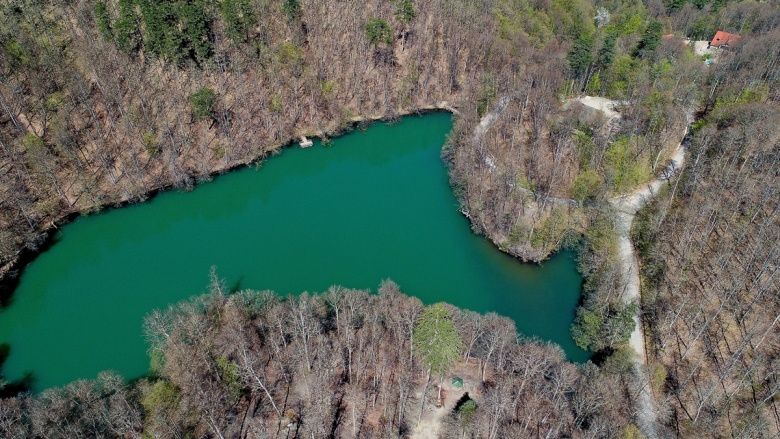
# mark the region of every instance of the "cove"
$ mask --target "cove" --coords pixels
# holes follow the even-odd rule
[[[584,361],[589,355],[576,347],[568,333],[582,289],[573,254],[563,251],[540,266],[523,263],[501,252],[484,237],[476,236],[458,209],[440,154],[453,122],[448,112],[405,117],[394,123],[378,123],[338,138],[328,145],[317,142],[310,149],[290,148],[258,167],[247,167],[219,176],[189,192],[167,191],[146,202],[79,218],[58,230],[55,243],[26,267],[8,307],[0,312],[0,342],[10,343],[10,353],[3,368],[7,379],[16,379],[30,371],[36,391],[82,378],[94,378],[100,370],[114,370],[129,379],[145,375],[149,364],[142,326],[144,315],[205,291],[212,265],[230,288],[270,289],[284,295],[305,291],[322,291],[335,284],[375,290],[383,279],[394,279],[405,293],[417,296],[426,303],[444,301],[479,312],[493,311],[513,319],[521,333],[560,344],[571,361]]]

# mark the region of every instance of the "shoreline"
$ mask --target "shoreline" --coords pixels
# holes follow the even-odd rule
[[[661,190],[684,167],[686,155],[686,144],[690,135],[690,127],[694,120],[693,115],[690,111],[686,114],[686,124],[680,141],[672,152],[668,162],[656,177],[623,194],[613,194],[604,201],[614,210],[617,222],[615,227],[618,241],[618,252],[621,274],[621,295],[624,303],[637,302],[637,311],[633,317],[634,327],[627,342],[635,354],[631,365],[638,385],[636,401],[638,407],[637,420],[640,429],[648,439],[659,439],[657,409],[652,391],[647,366],[646,342],[642,324],[641,293],[640,288],[639,263],[630,234],[633,221],[637,212]],[[503,96],[498,101],[497,105],[481,119],[474,131],[472,142],[480,142],[483,136],[505,109],[511,97]],[[607,106],[612,103],[600,97],[581,96],[573,99],[606,115],[610,123],[620,118],[620,114]],[[538,196],[533,191],[525,190],[533,198],[532,202],[538,204],[540,199],[545,202],[576,207],[582,204],[571,199],[554,197],[544,195]],[[514,256],[514,250],[498,246],[503,251]],[[557,249],[537,262],[540,262],[561,249]],[[462,212],[469,218],[468,212]],[[488,236],[489,241],[496,243]]]
[[[59,228],[72,222],[77,218],[148,201],[163,192],[179,188],[172,184],[163,184],[148,188],[142,195],[133,198],[121,197],[117,200],[93,206],[88,213],[73,210],[63,212],[39,231],[38,239],[28,244],[33,244],[34,248],[25,246],[11,259],[0,266],[0,309],[8,305],[26,266],[55,243],[56,232]],[[301,130],[307,137],[320,140],[346,135],[356,130],[361,123],[370,123],[393,120],[397,118],[442,111],[457,117],[460,113],[458,108],[447,101],[440,101],[436,103],[390,113],[351,117],[346,125],[330,131],[321,129],[309,130]],[[296,134],[286,142],[278,145],[259,156],[214,168],[205,175],[195,178],[193,187],[235,170],[260,163],[273,154],[298,145]]]

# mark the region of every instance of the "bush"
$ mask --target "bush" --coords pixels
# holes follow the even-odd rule
[[[162,414],[171,412],[177,408],[180,400],[180,394],[179,390],[176,386],[165,380],[159,380],[150,386],[143,396],[141,403],[144,409],[148,413],[158,413]]]
[[[23,66],[27,66],[31,61],[31,56],[30,52],[17,41],[11,38],[3,47],[4,51],[7,55],[9,60],[16,64]]]
[[[471,421],[477,409],[477,405],[475,401],[471,399],[469,399],[461,405],[458,409],[458,416],[460,417],[461,423],[463,426],[470,424]]]
[[[659,232],[659,220],[660,214],[658,211],[659,205],[659,201],[655,201],[639,211],[636,216],[631,231],[631,239],[635,246],[639,257],[642,262],[640,267],[641,273],[648,282],[649,288],[654,288],[662,280],[666,270],[666,262],[662,254],[658,249],[657,243]]]
[[[230,397],[236,400],[240,396],[243,389],[240,378],[237,364],[223,356],[221,356],[216,359],[217,368],[221,379],[224,383]]]
[[[366,37],[372,45],[386,44],[390,45],[393,41],[393,36],[391,27],[385,20],[378,18],[373,18],[366,23],[365,29]]]
[[[582,349],[594,351],[598,350],[601,344],[598,342],[604,324],[604,320],[603,316],[596,312],[581,307],[577,311],[575,321],[572,325],[571,330],[572,337],[577,345]]]
[[[94,10],[95,18],[98,29],[102,36],[107,40],[111,40],[113,36],[111,25],[111,18],[106,5],[104,1],[98,1],[95,5]]]
[[[633,319],[638,307],[635,303],[625,305],[609,305],[603,310],[590,309],[585,306],[579,308],[575,320],[571,328],[572,337],[580,348],[592,351],[598,351],[608,348],[618,348],[627,342],[635,326]]]
[[[593,39],[591,35],[587,34],[581,34],[574,42],[567,56],[567,59],[573,76],[578,78],[585,74],[592,61]]]
[[[404,23],[408,23],[412,21],[416,15],[413,4],[411,0],[400,0],[397,7],[396,12],[396,17],[400,22]]]
[[[282,99],[278,94],[274,94],[271,98],[271,100],[269,104],[269,110],[274,113],[280,114],[283,110],[283,106]]]
[[[198,120],[204,119],[213,116],[216,99],[216,93],[211,89],[207,87],[203,87],[188,97],[192,108],[193,116]]]
[[[149,156],[153,156],[159,152],[159,146],[157,143],[157,138],[156,134],[152,131],[148,131],[143,134],[142,139],[145,151],[147,152]]]
[[[119,16],[114,25],[114,36],[117,47],[124,52],[131,53],[138,49],[141,41],[140,36],[140,29],[138,19],[135,12],[133,0],[119,0],[118,6],[119,10]]]
[[[24,149],[27,153],[31,153],[37,150],[39,150],[45,147],[44,141],[38,136],[32,133],[28,132],[22,138],[21,143]]]
[[[621,346],[605,359],[602,365],[602,369],[607,372],[612,374],[621,375],[629,373],[633,367],[634,357],[636,355],[633,349],[629,345]]]
[[[485,115],[491,102],[497,97],[497,87],[494,78],[490,74],[486,74],[482,81],[481,88],[477,102],[477,113],[480,118]]]
[[[607,173],[613,190],[618,193],[624,192],[649,179],[650,171],[646,157],[639,156],[633,149],[631,139],[624,137],[610,144],[605,155],[605,161],[607,168]]]
[[[642,38],[638,44],[634,52],[634,56],[644,58],[653,53],[661,43],[661,36],[663,28],[661,22],[655,21],[650,22]]]
[[[536,248],[555,248],[562,238],[568,229],[568,222],[567,213],[561,209],[554,209],[546,219],[542,223],[540,226],[534,229],[531,238],[531,245]]]
[[[293,21],[299,18],[301,11],[300,4],[299,0],[284,0],[282,6],[283,11],[287,17],[289,21]]]
[[[595,198],[599,193],[603,183],[603,178],[594,170],[588,170],[580,173],[576,178],[573,184],[572,191],[572,196],[575,200],[582,201]]]

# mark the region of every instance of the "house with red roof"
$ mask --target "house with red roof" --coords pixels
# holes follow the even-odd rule
[[[738,35],[718,30],[710,42],[708,47],[722,48],[728,48],[732,46],[742,38]]]

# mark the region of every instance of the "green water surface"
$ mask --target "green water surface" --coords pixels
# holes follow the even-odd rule
[[[485,238],[474,235],[458,209],[439,153],[452,126],[450,114],[435,113],[405,118],[395,124],[377,123],[366,130],[340,137],[327,146],[318,143],[306,150],[291,148],[257,168],[251,167],[228,173],[189,192],[169,191],[143,203],[77,219],[59,231],[56,244],[34,260],[25,270],[9,307],[0,312],[0,341],[10,343],[11,350],[3,371],[10,380],[32,371],[36,390],[82,378],[94,378],[100,370],[112,369],[131,379],[146,373],[149,362],[142,330],[142,318],[150,311],[205,291],[212,265],[231,287],[274,290],[284,295],[302,291],[321,291],[334,284],[375,290],[383,279],[392,278],[404,291],[430,303],[442,301],[481,312],[494,311],[515,320],[520,332],[560,344],[570,360],[583,361],[588,355],[575,346],[568,332],[582,288],[572,253],[563,252],[540,266],[523,264],[496,249]]]

